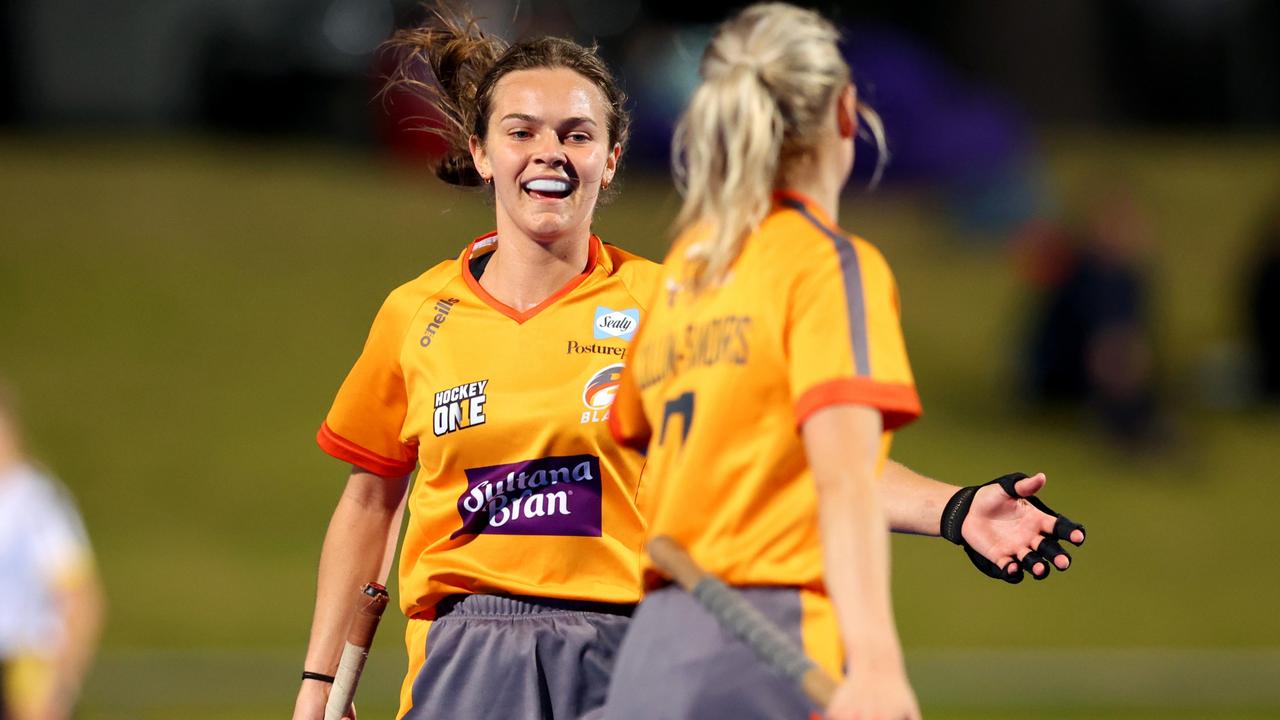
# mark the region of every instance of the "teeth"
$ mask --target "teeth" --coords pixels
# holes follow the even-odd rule
[[[568,193],[571,189],[571,185],[566,181],[551,179],[534,179],[525,184],[526,190],[538,192],[551,193]]]

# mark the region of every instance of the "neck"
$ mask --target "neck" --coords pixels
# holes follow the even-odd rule
[[[586,231],[579,237],[564,237],[545,244],[522,237],[519,233],[504,235],[500,226],[498,234],[498,245],[479,282],[482,287],[497,300],[517,311],[523,312],[540,304],[585,270],[589,254],[590,234]]]
[[[793,161],[783,176],[779,189],[790,190],[804,195],[812,200],[830,219],[832,223],[838,224],[839,202],[840,193],[846,179],[844,174],[830,162],[824,162],[821,156],[810,154]]]

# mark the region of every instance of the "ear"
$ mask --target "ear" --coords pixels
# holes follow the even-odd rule
[[[837,99],[835,106],[837,128],[841,139],[851,139],[857,132],[857,96],[855,86],[851,83],[846,86]]]
[[[469,139],[468,146],[475,166],[482,178],[493,178],[493,172],[488,160],[483,141],[477,135],[472,135]]]
[[[616,173],[623,147],[619,144],[615,144],[606,159],[606,163],[601,180],[602,187],[607,187],[612,181]]]

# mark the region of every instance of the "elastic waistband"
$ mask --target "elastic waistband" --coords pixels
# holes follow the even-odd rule
[[[463,617],[536,615],[567,612],[596,613],[630,617],[636,605],[528,596],[506,596],[482,594],[454,594],[446,597],[436,605],[436,619],[448,616]]]

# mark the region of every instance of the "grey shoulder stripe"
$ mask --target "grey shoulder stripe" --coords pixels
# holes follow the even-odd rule
[[[820,221],[800,202],[788,198],[781,201],[784,206],[797,211],[832,241],[839,259],[843,279],[849,334],[857,376],[871,376],[868,345],[866,315],[863,288],[859,260],[852,240],[830,228]]]

